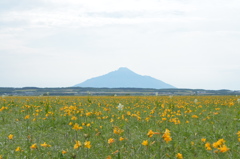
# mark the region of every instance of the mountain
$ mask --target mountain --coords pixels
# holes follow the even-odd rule
[[[165,88],[176,88],[173,86],[168,84],[163,82],[163,81],[153,78],[149,76],[144,76],[137,74],[125,67],[122,67],[117,70],[104,75],[89,79],[81,83],[74,86],[75,87],[92,87],[101,88],[105,87],[110,88],[154,88],[158,89]]]

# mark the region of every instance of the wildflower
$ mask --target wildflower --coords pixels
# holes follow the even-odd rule
[[[75,141],[74,149],[77,149],[82,146],[81,142],[79,141]]]
[[[148,140],[144,140],[142,143],[142,145],[147,146],[149,145]]]
[[[196,115],[192,115],[192,118],[198,118],[198,116]]]
[[[218,148],[220,153],[221,151],[223,153],[229,151],[227,150],[231,150],[225,145],[223,145]]]
[[[27,115],[23,118],[25,119],[29,119],[30,117],[30,115]]]
[[[71,120],[77,120],[77,117],[76,116],[72,116]]]
[[[162,137],[167,143],[172,140],[171,136],[170,135],[170,131],[167,129],[166,129]]]
[[[113,158],[109,155],[105,158],[107,159],[111,159]]]
[[[206,150],[212,150],[211,145],[208,141],[205,145]]]
[[[177,153],[176,158],[179,159],[183,159],[183,155],[181,153]]]
[[[8,137],[9,140],[12,140],[14,136],[15,135],[10,134]]]
[[[239,130],[236,134],[238,135],[239,138],[240,136],[240,132]]]
[[[119,135],[123,132],[125,131],[117,127],[116,126],[113,130],[113,134],[114,133]]]
[[[47,145],[45,141],[44,143],[40,145],[43,147],[50,147],[52,146],[48,144]]]
[[[202,138],[201,140],[202,142],[206,142],[206,138]]]
[[[122,141],[126,139],[122,137],[121,137],[120,136],[119,141]]]
[[[108,140],[108,144],[111,144],[115,142],[116,141],[112,138],[111,138],[109,139]]]
[[[92,112],[88,112],[87,111],[86,116],[91,116],[92,114]]]
[[[63,149],[61,153],[64,154],[66,154],[68,152],[64,150]]]
[[[21,149],[22,148],[18,147],[14,150],[17,151],[21,151]]]
[[[194,146],[196,144],[192,141],[191,140],[191,145]]]
[[[120,102],[119,105],[117,107],[118,110],[122,111],[124,107],[124,104],[123,106]]]
[[[149,136],[147,137],[152,137],[155,133],[151,130],[149,130],[147,134]]]
[[[194,99],[194,103],[197,104],[198,100],[199,99]]]
[[[79,130],[83,129],[83,127],[81,125],[80,127],[78,123],[76,123],[74,124],[72,129]]]
[[[92,146],[90,141],[85,141],[84,143],[84,147],[90,149],[91,147]]]
[[[223,145],[224,142],[225,144],[225,140],[223,139],[219,139],[217,142],[213,143],[213,147],[216,148],[217,148]]]
[[[162,121],[166,121],[168,119],[166,118],[162,118]]]
[[[32,149],[37,149],[37,144],[36,143],[32,145],[29,147]]]

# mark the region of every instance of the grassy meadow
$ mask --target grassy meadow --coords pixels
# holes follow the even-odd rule
[[[137,158],[146,159],[190,159],[194,158],[199,159],[237,159],[240,155],[240,97],[232,96],[127,96],[103,97],[97,96],[79,97],[75,96],[67,97],[50,97],[0,97],[0,158],[5,159],[44,159],[72,159],[76,158],[103,159],[133,159]]]

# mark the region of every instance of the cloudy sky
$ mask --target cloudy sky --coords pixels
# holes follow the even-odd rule
[[[180,88],[227,89],[240,90],[240,0],[235,0],[0,0],[0,87],[23,87],[27,86],[46,87],[68,87],[82,82],[90,78],[105,74],[121,67],[127,67],[140,75],[148,75]]]

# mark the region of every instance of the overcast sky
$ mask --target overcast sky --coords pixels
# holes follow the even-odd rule
[[[139,74],[151,76],[179,88],[225,89],[240,90],[240,0],[235,0],[0,0],[0,87],[23,87],[27,86],[46,87],[68,87],[82,82],[90,78],[99,76],[118,69],[120,67],[126,67]]]

